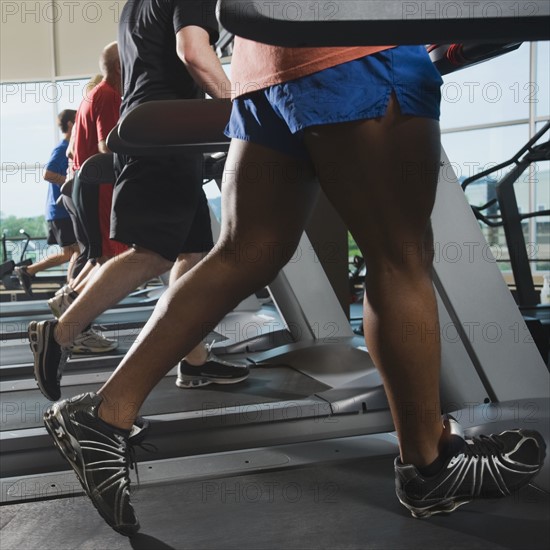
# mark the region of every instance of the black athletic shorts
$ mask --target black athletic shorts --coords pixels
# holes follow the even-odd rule
[[[72,272],[73,279],[76,278],[88,261],[88,240],[86,232],[79,219],[71,196],[63,195],[63,204],[65,208],[69,212],[73,227],[73,229],[77,243],[80,249],[80,253],[77,259],[75,260]]]
[[[139,246],[155,252],[171,261],[175,261],[180,253],[191,253],[208,252],[213,246],[210,218],[207,200],[202,187],[203,181],[203,155],[178,155],[155,157],[131,157],[115,154],[114,165],[117,179],[114,187],[111,226],[111,238],[132,246]]]
[[[77,243],[73,228],[72,222],[70,218],[60,218],[62,219],[50,220],[47,221],[48,229],[47,245],[58,245],[61,247],[66,247]]]
[[[78,218],[86,233],[87,239],[87,247],[88,259],[96,259],[102,257],[102,240],[99,222],[99,185],[85,185],[80,181],[79,170],[75,174],[72,192],[72,198]]]

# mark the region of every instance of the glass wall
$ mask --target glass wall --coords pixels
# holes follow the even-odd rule
[[[516,50],[499,58],[446,75],[444,79],[441,124],[443,145],[460,182],[509,159],[516,154],[550,117],[550,44],[545,42],[531,44],[525,43]],[[520,214],[550,209],[550,174],[548,161],[532,165],[514,185]],[[550,220],[548,216],[540,216],[522,221],[528,254],[534,274],[538,276],[550,270]],[[474,182],[465,189],[470,204],[481,207],[495,196],[495,185],[511,168],[506,168]],[[503,272],[508,273],[511,268],[503,229],[490,227],[480,222],[484,234],[492,248]],[[494,221],[499,219],[498,203],[484,212]],[[548,133],[540,141],[549,141]]]
[[[39,216],[43,214],[47,188],[42,178],[43,168],[56,144],[60,141],[61,137],[56,120],[58,113],[65,109],[77,109],[84,96],[84,87],[88,79],[51,82],[8,83],[0,85],[1,102],[0,107],[1,122],[0,127],[0,209],[2,218],[13,216],[20,218]]]
[[[515,51],[493,60],[447,75],[444,81],[441,124],[443,144],[460,181],[509,158],[550,118],[550,43],[524,44]],[[0,105],[0,210],[3,216],[30,217],[43,215],[46,190],[42,177],[43,166],[61,136],[55,122],[58,113],[65,108],[77,108],[83,98],[86,79],[46,82],[7,83],[0,85],[1,100]],[[549,163],[540,163],[524,174],[515,187],[522,213],[550,209]],[[524,221],[525,240],[532,251],[533,271],[544,271],[549,269],[550,247],[548,240],[550,221],[547,216]],[[489,179],[468,186],[467,195],[471,203],[478,206],[493,192],[494,182]],[[509,269],[502,230],[496,231],[483,227],[486,237],[503,251],[501,267],[505,271]],[[219,192],[213,184],[207,188],[210,199],[219,200]],[[503,176],[505,172],[492,175],[493,180]]]

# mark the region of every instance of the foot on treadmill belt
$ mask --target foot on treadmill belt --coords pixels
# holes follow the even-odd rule
[[[194,366],[183,360],[179,363],[176,385],[181,388],[196,388],[211,384],[232,384],[240,382],[246,379],[249,375],[249,367],[241,364],[226,361],[216,356],[209,347],[206,362],[200,366]]]
[[[493,499],[507,496],[526,485],[538,474],[544,462],[546,445],[541,435],[537,431],[523,430],[504,431],[499,435],[480,436],[452,442],[463,448],[448,458],[442,470],[433,477],[422,477],[415,466],[402,463],[398,456],[395,461],[396,493],[401,503],[417,518],[427,518],[434,514],[451,512],[460,506],[474,499]]]
[[[60,382],[66,363],[70,356],[70,350],[66,348],[62,348],[57,342],[54,337],[54,331],[57,320],[50,321],[32,321],[28,327],[28,335],[30,343],[30,347],[34,357],[34,374],[40,390],[45,397],[52,401],[58,400],[61,395]]]
[[[32,284],[33,276],[29,274],[25,266],[24,266],[14,268],[14,272],[18,279],[22,287],[25,292],[29,297],[33,297]]]
[[[115,349],[118,347],[117,341],[108,339],[105,337],[98,331],[92,328],[90,328],[76,337],[70,349],[72,353],[79,354],[85,354],[106,353]]]
[[[129,536],[137,532],[140,527],[130,500],[130,489],[129,468],[134,466],[133,447],[127,432],[118,429],[106,423],[99,418],[98,411],[102,398],[95,394],[89,393],[53,404],[44,414],[44,423],[56,446],[75,472],[84,490],[104,520],[116,531],[124,535]]]

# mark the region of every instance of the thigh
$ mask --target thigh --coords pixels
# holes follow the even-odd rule
[[[430,235],[429,220],[435,199],[440,157],[440,142],[439,125],[436,120],[402,114],[396,99],[393,95],[384,118],[315,127],[307,130],[305,140],[323,189],[352,232],[366,259],[385,257],[398,263],[403,260],[405,250],[414,247],[421,252]]]
[[[266,267],[279,268],[290,259],[297,245],[317,197],[318,185],[308,162],[268,147],[251,142],[234,139],[231,144],[222,182],[222,225],[219,243],[224,247],[229,259],[250,264],[261,263]]]

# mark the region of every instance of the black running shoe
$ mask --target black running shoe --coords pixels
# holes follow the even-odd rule
[[[205,363],[200,366],[192,366],[184,360],[179,363],[176,385],[181,388],[195,388],[211,384],[232,384],[240,382],[246,379],[249,375],[249,367],[241,364],[226,361],[214,355],[211,350],[208,350],[208,355]]]
[[[33,296],[32,288],[32,284],[33,276],[29,274],[27,268],[24,266],[14,268],[14,272],[18,279],[23,289],[28,296],[32,298]]]
[[[438,513],[447,513],[474,499],[493,499],[507,496],[529,483],[537,474],[543,465],[546,446],[542,437],[538,432],[526,430],[510,430],[497,435],[483,436],[464,439],[462,449],[449,458],[440,473],[432,477],[423,478],[415,466],[401,463],[399,457],[395,459],[396,493],[401,503],[410,510],[415,518],[425,518]]]
[[[58,320],[40,321],[32,321],[28,327],[28,335],[30,343],[30,347],[34,357],[34,374],[40,390],[45,397],[52,401],[58,400],[61,395],[60,382],[64,368],[70,356],[70,350],[66,348],[62,348],[56,341],[54,337],[54,330]]]
[[[89,393],[53,404],[44,414],[44,422],[58,449],[74,470],[84,490],[100,514],[115,531],[127,536],[134,534],[139,530],[139,524],[130,501],[130,489],[129,468],[133,465],[131,456],[132,446],[129,442],[127,433],[110,426],[97,417],[102,398],[95,394]]]

